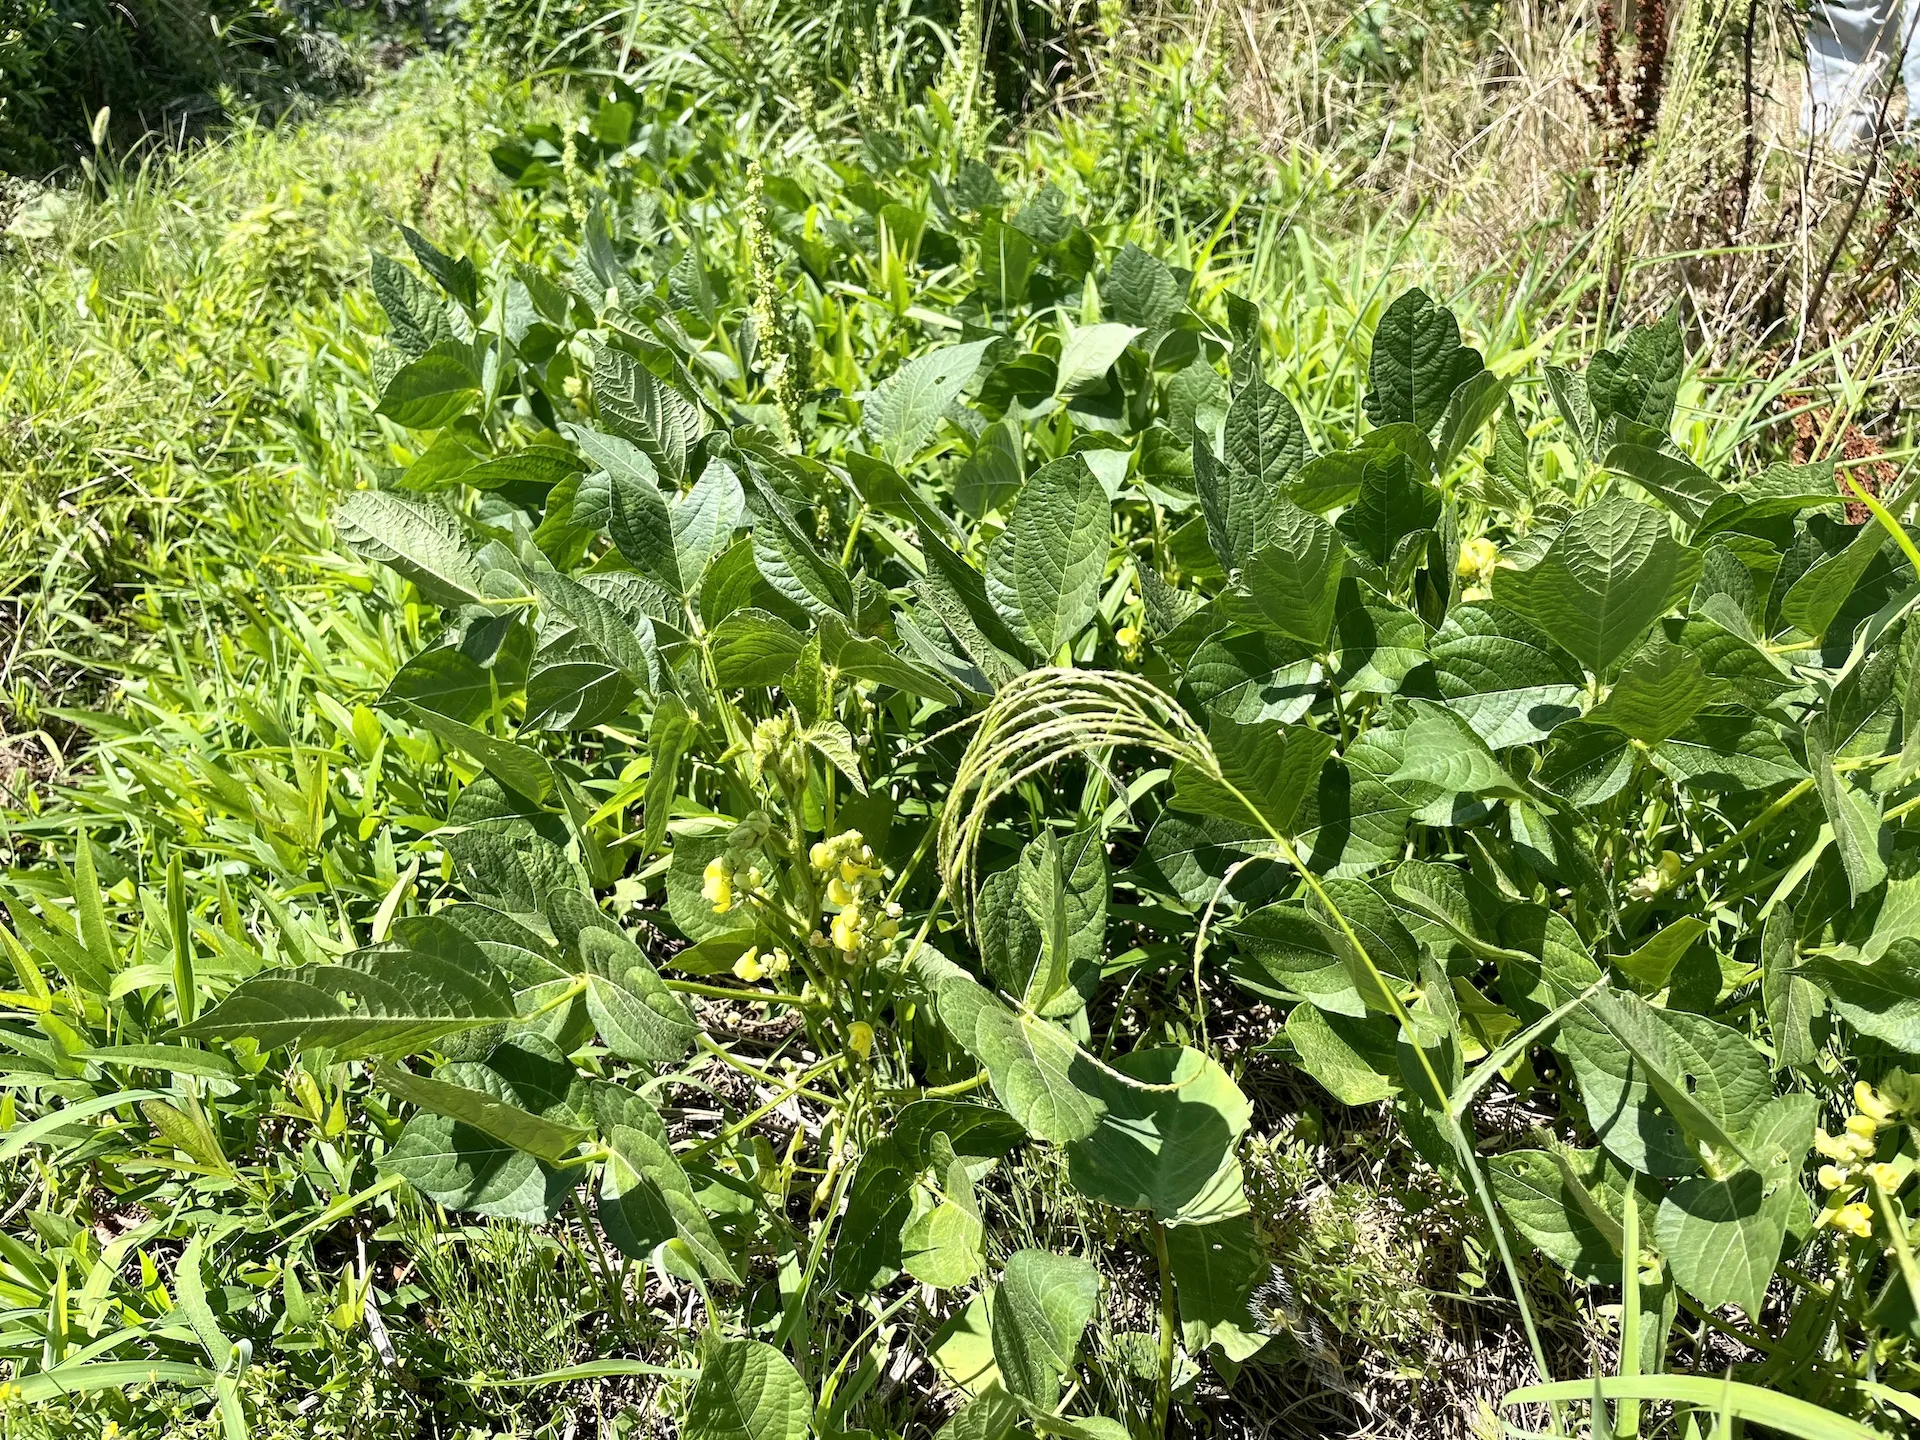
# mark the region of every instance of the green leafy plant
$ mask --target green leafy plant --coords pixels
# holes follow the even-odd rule
[[[659,1380],[694,1440],[905,1431],[914,1418],[882,1371],[901,1350],[959,1402],[945,1434],[1164,1434],[1202,1363],[1225,1385],[1274,1355],[1282,1325],[1253,1302],[1272,1257],[1242,1166],[1257,1112],[1216,1032],[1232,1020],[1343,1104],[1385,1107],[1402,1167],[1425,1166],[1469,1208],[1541,1373],[1506,1399],[1606,1435],[1688,1426],[1714,1414],[1837,1437],[1911,1406],[1920,1290],[1904,1202],[1920,1124],[1909,827],[1920,770],[1908,494],[1851,527],[1830,464],[1710,474],[1672,437],[1685,360],[1677,316],[1632,331],[1577,370],[1482,356],[1447,307],[1417,289],[1367,311],[1371,358],[1337,410],[1267,357],[1270,316],[1077,216],[1052,187],[1014,205],[985,166],[877,136],[858,167],[718,189],[703,144],[616,86],[579,131],[537,128],[498,146],[495,164],[570,241],[556,254],[453,257],[408,231],[414,262],[373,261],[388,339],[370,366],[399,467],[337,508],[340,538],[393,575],[380,592],[406,645],[365,724],[447,767],[445,810],[396,822],[411,865],[319,926],[289,917],[263,956],[192,921],[177,882],[138,893],[168,917],[150,987],[134,987],[87,847],[66,884],[15,910],[8,1047],[66,1101],[5,1132],[0,1158],[64,1142],[88,1115],[136,1113],[210,1174],[227,1165],[217,1125],[121,1075],[197,1065],[267,1108],[277,1050],[323,1136],[353,1087],[376,1177],[320,1213],[402,1185],[449,1214],[578,1227],[612,1318],[595,1357],[513,1383],[627,1374]],[[1040,1155],[1154,1279],[1145,1403],[1087,1363],[1107,1257],[1033,1246],[1009,1222],[1008,1175]],[[1567,1377],[1534,1316],[1538,1265],[1621,1298],[1613,1375]],[[167,1375],[237,1410],[246,1356],[201,1295],[194,1239],[170,1292],[199,1349]],[[138,1376],[51,1334],[20,1382],[29,1399]],[[1733,1379],[1686,1366],[1687,1342],[1718,1330],[1762,1356]],[[12,1304],[43,1306],[65,1276],[8,1251]],[[1496,1099],[1539,1122],[1532,1135],[1484,1123]]]

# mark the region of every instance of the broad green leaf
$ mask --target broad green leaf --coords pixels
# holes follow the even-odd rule
[[[582,642],[561,644],[536,656],[527,680],[525,728],[536,730],[574,730],[591,728],[625,713],[637,690],[626,671],[605,656],[597,647]]]
[[[649,768],[643,804],[643,831],[640,854],[645,858],[657,852],[664,840],[673,802],[678,791],[680,766],[694,739],[697,723],[692,713],[678,696],[662,695],[656,705],[647,732]]]
[[[1422,477],[1415,474],[1405,454],[1389,453],[1367,464],[1358,496],[1336,521],[1337,530],[1353,550],[1384,570],[1407,537],[1431,529],[1439,519],[1441,503],[1438,493]]]
[[[448,605],[480,603],[484,594],[483,575],[459,520],[434,501],[369,489],[348,495],[335,512],[334,521],[341,540],[367,558],[387,566],[415,584],[429,600]]]
[[[1792,582],[1780,602],[1780,620],[1816,637],[1823,635],[1888,542],[1887,534],[1876,524],[1862,525],[1855,538],[1837,553],[1823,557]]]
[[[1596,806],[1619,794],[1635,775],[1641,752],[1628,735],[1609,727],[1577,720],[1556,729],[1537,775],[1538,783],[1574,806]]]
[[[1127,1208],[1146,1209],[1168,1224],[1210,1224],[1245,1211],[1246,1201],[1235,1146],[1251,1120],[1251,1106],[1217,1062],[1193,1049],[1173,1047],[1134,1052],[1117,1060],[1112,1070],[1100,1070],[1096,1084],[1107,1111],[1091,1134],[1067,1148],[1074,1187],[1088,1197]]]
[[[1051,657],[1093,618],[1108,557],[1111,509],[1104,489],[1080,456],[1049,462],[1030,476],[1009,516],[1006,528],[989,549],[986,573],[986,592],[1005,622],[1043,657]]]
[[[427,1111],[458,1121],[547,1162],[556,1162],[571,1154],[587,1132],[580,1127],[557,1122],[524,1108],[505,1081],[490,1068],[458,1062],[445,1068],[468,1083],[454,1083],[440,1076],[419,1076],[394,1064],[381,1065],[375,1075],[385,1089]]]
[[[681,595],[696,595],[708,568],[727,547],[745,511],[745,494],[736,471],[729,464],[716,460],[708,463],[695,486],[672,507],[670,521]]]
[[[1834,1010],[1860,1031],[1908,1054],[1920,1054],[1920,940],[1905,936],[1894,941],[1877,960],[1867,963],[1831,956],[1819,956],[1800,966],[1794,974],[1811,980],[1828,996]]]
[[[803,1440],[812,1430],[812,1397],[791,1362],[771,1345],[752,1339],[719,1340],[717,1334],[707,1342],[701,1372],[680,1427],[684,1440]]]
[[[1686,458],[1647,444],[1625,441],[1611,445],[1602,463],[1607,470],[1630,479],[1652,494],[1689,525],[1698,525],[1724,493],[1723,488]]]
[[[1795,1207],[1805,1203],[1796,1180],[1769,1181],[1755,1170],[1745,1170],[1723,1181],[1700,1176],[1679,1180],[1661,1202],[1654,1234],[1678,1284],[1711,1310],[1734,1304],[1757,1320]]]
[[[1584,387],[1597,426],[1614,418],[1664,433],[1670,426],[1685,359],[1676,306],[1659,321],[1629,330],[1618,351],[1601,350],[1589,364]]]
[[[1042,1014],[1064,1014],[1080,1008],[1097,982],[1099,963],[1104,953],[1108,892],[1106,857],[1098,827],[1083,826],[1063,838],[1049,833],[1028,845],[1013,869],[996,873],[981,890],[979,913],[983,958],[998,983],[1010,994],[1020,995],[1024,1007]]]
[[[264,1048],[292,1045],[333,1047],[338,1059],[413,1053],[442,1036],[514,1018],[513,998],[504,977],[473,941],[440,917],[422,916],[397,922],[390,942],[351,953],[333,964],[313,964],[262,973],[240,983],[219,1005],[176,1033],[197,1038],[251,1039]]]
[[[608,1238],[621,1253],[644,1263],[658,1244],[678,1236],[696,1256],[705,1275],[737,1285],[741,1280],[697,1198],[690,1180],[671,1149],[656,1115],[651,1126],[614,1125],[608,1138],[609,1158],[603,1172],[596,1209]]]
[[[935,1139],[932,1167],[913,1185],[912,1214],[900,1231],[901,1268],[914,1278],[937,1289],[953,1289],[971,1282],[985,1267],[985,1231],[966,1162],[954,1154],[951,1144]]]
[[[402,709],[409,704],[462,724],[469,724],[489,712],[496,700],[496,676],[459,649],[441,646],[417,653],[398,670],[377,703],[381,708]]]
[[[944,414],[979,367],[992,338],[944,347],[910,360],[877,386],[863,404],[863,425],[880,450],[896,465],[903,466],[916,458]]]
[[[680,573],[673,534],[672,517],[666,498],[651,475],[610,471],[608,530],[622,557],[643,573],[660,582],[677,595],[684,595],[689,588]]]
[[[587,1009],[606,1046],[623,1059],[656,1063],[677,1060],[690,1048],[699,1029],[680,998],[667,988],[640,948],[622,932],[594,927],[581,931],[578,943],[585,972]]]
[[[935,1440],[1007,1440],[1025,1413],[1021,1403],[1008,1394],[996,1379],[967,1399],[935,1435]]]
[[[227,1370],[231,1357],[232,1343],[221,1330],[210,1305],[202,1272],[205,1232],[196,1231],[179,1258],[175,1268],[173,1294],[175,1310],[185,1317],[196,1339],[216,1369]]]
[[[1696,1015],[1656,1009],[1633,995],[1603,990],[1590,997],[1585,1007],[1632,1056],[1646,1083],[1695,1144],[1711,1176],[1729,1176],[1741,1166],[1756,1164],[1751,1132],[1773,1087],[1767,1064],[1756,1048],[1741,1033]]]
[[[855,606],[851,583],[837,562],[821,554],[757,464],[748,465],[747,507],[753,516],[753,557],[762,577],[784,598],[817,617],[853,615]]]
[[[1765,919],[1761,942],[1761,991],[1776,1068],[1812,1064],[1819,1054],[1812,1029],[1813,1019],[1825,1009],[1825,995],[1812,979],[1797,973],[1798,946],[1797,925],[1793,909],[1784,904],[1775,907]],[[1916,1025],[1916,1039],[1920,1039],[1920,1024]]]
[[[381,1169],[399,1172],[422,1196],[447,1208],[539,1224],[554,1216],[567,1193],[569,1183],[562,1173],[547,1168],[532,1155],[469,1126],[437,1114],[422,1114],[409,1121],[392,1147],[379,1163]]]
[[[1339,759],[1330,761],[1322,768],[1319,785],[1302,806],[1296,821],[1295,844],[1310,869],[1329,877],[1365,875],[1392,863],[1403,855],[1408,825],[1420,797],[1430,798],[1436,793],[1429,788],[1413,787],[1413,793],[1384,783],[1400,763],[1399,736],[1377,729],[1349,744]]]
[[[1264,1347],[1271,1337],[1258,1328],[1250,1312],[1249,1296],[1269,1272],[1252,1216],[1245,1214],[1210,1224],[1173,1226],[1166,1231],[1168,1255],[1175,1283],[1183,1345],[1196,1356],[1215,1344],[1230,1361],[1244,1361]]]
[[[1147,329],[1157,329],[1167,324],[1181,309],[1184,298],[1179,282],[1165,263],[1135,243],[1128,242],[1113,260],[1100,293],[1103,307],[1120,321]]]
[[[556,780],[552,766],[543,754],[531,747],[497,737],[475,727],[411,703],[406,706],[407,716],[421,727],[472,759],[505,787],[536,802],[544,800],[555,790]]]
[[[1807,778],[1806,771],[1767,720],[1743,713],[1709,712],[1700,714],[1677,733],[1664,740],[1651,751],[1654,764],[1688,791],[1731,793],[1765,789]]]
[[[587,467],[575,454],[557,444],[533,443],[486,460],[461,472],[458,477],[460,485],[480,489],[498,489],[514,483],[554,487],[570,478],[577,479]],[[410,470],[408,474],[410,484],[414,473]]]
[[[822,623],[820,630],[822,659],[844,676],[889,686],[945,705],[953,703],[956,697],[954,690],[935,672],[897,654],[882,641],[849,634],[839,618],[829,618]]]
[[[1281,991],[1305,998],[1321,1009],[1358,1019],[1368,1011],[1348,972],[1347,960],[1314,916],[1294,904],[1272,904],[1255,910],[1225,930],[1225,934]]]
[[[466,257],[454,258],[441,251],[412,228],[402,224],[400,230],[419,265],[451,298],[470,309],[477,304],[477,273],[473,262]]]
[[[724,689],[764,688],[781,683],[793,670],[806,643],[803,635],[778,617],[762,609],[749,607],[732,611],[712,630],[708,643],[717,682]]]
[[[1503,1210],[1527,1239],[1572,1276],[1591,1284],[1620,1285],[1623,1274],[1621,1251],[1625,1196],[1621,1173],[1600,1151],[1521,1149],[1502,1153],[1487,1162],[1489,1182]],[[1642,1205],[1644,1217],[1651,1222],[1651,1207]]]
[[[1452,460],[1470,444],[1505,404],[1510,382],[1483,369],[1462,379],[1449,397],[1435,441],[1436,470],[1443,473]],[[1507,442],[1509,449],[1501,461],[1510,473],[1517,472],[1517,480],[1509,480],[1521,495],[1525,494],[1524,432],[1521,434],[1521,457],[1516,465],[1511,458],[1511,438]]]
[[[662,476],[677,484],[685,474],[688,455],[701,430],[700,412],[688,398],[662,381],[625,351],[604,345],[595,349],[592,373],[594,408],[605,428],[641,448]]]
[[[1246,725],[1271,720],[1290,724],[1303,718],[1311,707],[1323,677],[1320,665],[1305,654],[1305,646],[1260,633],[1233,632],[1217,634],[1204,641],[1194,652],[1185,669],[1178,697],[1191,712],[1221,714]]]
[[[1500,943],[1500,918],[1512,902],[1471,871],[1448,863],[1410,859],[1393,869],[1391,888],[1399,904],[1438,924],[1483,956],[1505,961],[1517,955]]]
[[[1176,769],[1172,805],[1191,813],[1213,816],[1234,823],[1271,827],[1274,833],[1289,837],[1304,800],[1312,792],[1335,744],[1334,737],[1303,726],[1288,726],[1273,721],[1245,724],[1216,715],[1209,729],[1209,743],[1218,766],[1218,777],[1186,762]]]
[[[1660,1108],[1643,1066],[1584,1003],[1565,1014],[1553,1036],[1553,1047],[1568,1061],[1591,1127],[1611,1154],[1642,1173],[1676,1176],[1698,1171],[1701,1157],[1673,1116]],[[1523,966],[1503,967],[1503,986],[1525,1020],[1577,999],[1603,976],[1566,917],[1538,905],[1513,905],[1500,917],[1501,946],[1536,958],[1537,976],[1528,976]]]
[[[442,301],[405,265],[378,252],[371,253],[371,287],[389,321],[388,340],[409,359],[420,356],[437,343],[455,339]]]
[[[1372,1009],[1391,1014],[1394,1008],[1382,991],[1382,982],[1409,981],[1420,973],[1420,949],[1397,909],[1378,885],[1355,878],[1329,878],[1308,901],[1309,912],[1320,922],[1330,943],[1346,962],[1350,980],[1363,1001]]]
[[[1066,336],[1059,358],[1055,384],[1055,395],[1067,397],[1098,388],[1108,372],[1133,341],[1143,332],[1140,327],[1115,323],[1103,323],[1072,328]]]
[[[1427,622],[1410,610],[1380,598],[1376,590],[1354,579],[1340,583],[1340,604],[1334,615],[1334,632],[1328,658],[1332,663],[1332,683],[1347,695],[1394,695],[1417,668],[1427,661]]]
[[[574,639],[619,670],[633,686],[651,690],[657,661],[649,652],[657,649],[650,616],[630,612],[610,596],[603,583],[618,577],[589,575],[579,581],[553,570],[537,569],[528,573],[546,620],[562,620],[573,628]]]
[[[475,371],[471,347],[457,340],[440,340],[394,373],[383,389],[377,412],[412,430],[435,429],[452,422],[480,400],[480,377]]]
[[[1461,345],[1455,316],[1417,288],[1403,293],[1384,312],[1374,332],[1364,406],[1367,416],[1377,427],[1399,422],[1412,423],[1423,432],[1430,432],[1442,417],[1457,387],[1483,368],[1479,353]]]
[[[1707,929],[1705,923],[1695,917],[1687,916],[1672,922],[1630,953],[1612,958],[1610,962],[1650,993],[1665,986],[1677,963]]]
[[[1228,573],[1246,564],[1268,538],[1277,502],[1307,457],[1305,433],[1293,408],[1283,395],[1256,378],[1241,390],[1228,409],[1223,430],[1224,455],[1214,463],[1210,452],[1196,458],[1195,475],[1210,545]],[[1195,446],[1207,445],[1200,437]]]
[[[1297,1053],[1302,1068],[1342,1104],[1352,1106],[1373,1104],[1399,1094],[1401,1083],[1395,1048],[1396,1022],[1383,1016],[1350,1017],[1343,1014],[1329,1015],[1313,1004],[1297,1005],[1288,1017],[1284,1032]]]
[[[1035,1016],[1015,1014],[963,970],[923,944],[915,959],[920,979],[933,996],[935,1012],[948,1033],[987,1070],[994,1093],[1010,1114],[1033,1136],[1059,1145],[1091,1135],[1106,1108],[1097,1091],[1097,1072],[1064,1030]]]
[[[1877,800],[1852,785],[1835,770],[1828,716],[1822,713],[1806,728],[1807,760],[1855,902],[1884,882],[1888,872],[1881,850],[1883,823]]]
[[[1536,742],[1579,713],[1578,702],[1584,687],[1581,673],[1543,632],[1506,608],[1481,601],[1454,607],[1427,645],[1436,690],[1448,708],[1460,716],[1491,749]]]
[[[1344,551],[1334,528],[1321,518],[1284,499],[1277,504],[1267,530],[1269,539],[1242,565],[1226,598],[1228,613],[1239,622],[1317,647],[1325,643],[1332,626],[1344,564]]]
[[[1062,1379],[1069,1372],[1081,1336],[1091,1318],[1098,1298],[1099,1276],[1090,1261],[1030,1249],[1017,1251],[1008,1257],[992,1308],[993,1354],[1002,1382],[1013,1395],[1048,1413],[1058,1407]]]
[[[1493,796],[1509,799],[1528,799],[1528,792],[1522,788],[1463,717],[1439,704],[1414,702],[1413,720],[1404,733],[1402,762],[1389,779],[1389,783],[1428,785],[1440,791]]]
[[[1603,673],[1670,607],[1671,598],[1685,580],[1695,556],[1674,541],[1658,511],[1611,493],[1567,522],[1540,560],[1527,569],[1500,568],[1494,573],[1494,597],[1537,625],[1592,672]]]
[[[1593,723],[1609,725],[1650,746],[1656,745],[1683,729],[1699,710],[1716,698],[1717,687],[1702,669],[1699,659],[1692,653],[1659,637],[1640,651],[1612,687],[1604,700],[1587,713]]]
[[[927,565],[920,592],[957,643],[994,684],[1002,684],[1028,669],[1033,658],[1012,624],[993,606],[983,576],[943,542],[932,525],[922,522],[919,527],[920,546]]]

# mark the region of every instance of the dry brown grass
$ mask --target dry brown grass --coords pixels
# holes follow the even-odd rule
[[[1601,0],[1514,0],[1473,32],[1442,27],[1442,6],[1393,9],[1435,18],[1401,77],[1359,72],[1344,56],[1365,6],[1319,0],[1171,0],[1134,18],[1129,31],[1144,48],[1175,38],[1230,76],[1234,121],[1276,160],[1305,151],[1330,162],[1356,217],[1417,219],[1443,278],[1459,283],[1528,266],[1552,279],[1601,338],[1681,302],[1696,346],[1718,363],[1787,378],[1781,389],[1873,390],[1843,399],[1852,419],[1897,409],[1920,371],[1914,246],[1920,243],[1920,173],[1907,146],[1891,139],[1861,153],[1837,154],[1799,135],[1804,67],[1798,23],[1785,7],[1738,0],[1677,0],[1644,16]],[[1664,13],[1665,55],[1653,85],[1636,73],[1635,29],[1644,43]],[[1615,85],[1603,74],[1603,20],[1618,35]],[[1888,110],[1890,131],[1905,111],[1897,97]]]

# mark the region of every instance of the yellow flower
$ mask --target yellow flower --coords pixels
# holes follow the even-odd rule
[[[849,908],[835,916],[831,925],[832,941],[835,948],[843,952],[851,953],[859,947],[860,915],[856,909]]]
[[[873,1028],[867,1022],[856,1021],[848,1029],[848,1048],[855,1053],[860,1060],[864,1061],[869,1058],[874,1040]]]
[[[1845,1129],[1851,1134],[1865,1140],[1871,1140],[1881,1127],[1881,1122],[1868,1115],[1862,1114],[1854,1114],[1847,1119]]]
[[[1872,1214],[1869,1206],[1863,1202],[1854,1202],[1838,1208],[1833,1214],[1832,1225],[1858,1238],[1864,1238],[1871,1234],[1872,1226]]]
[[[702,897],[713,905],[715,913],[724,914],[732,909],[734,900],[732,867],[725,857],[717,856],[708,862],[703,873]]]
[[[855,894],[844,879],[836,877],[829,882],[827,890],[828,903],[838,906],[848,906],[855,903]]]
[[[1847,1172],[1832,1164],[1825,1164],[1820,1167],[1817,1176],[1819,1185],[1826,1190],[1837,1190],[1849,1184]]]
[[[831,852],[827,841],[819,841],[813,843],[809,851],[809,858],[812,866],[816,871],[823,872],[829,869],[832,863]]]
[[[1863,1115],[1877,1122],[1886,1122],[1893,1118],[1895,1108],[1870,1085],[1863,1080],[1855,1083],[1853,1092],[1856,1109]]]
[[[762,979],[767,972],[766,968],[761,962],[757,948],[750,948],[733,963],[732,972],[738,978],[748,983],[756,983]]]
[[[1500,558],[1501,551],[1492,541],[1484,537],[1479,537],[1462,544],[1456,572],[1463,579],[1485,576],[1494,569]]]
[[[1850,1135],[1832,1136],[1823,1128],[1818,1128],[1814,1142],[1814,1148],[1817,1153],[1826,1158],[1844,1164],[1851,1163],[1855,1157]]]
[[[1879,1162],[1866,1167],[1866,1174],[1875,1186],[1890,1196],[1898,1191],[1905,1177],[1899,1166],[1889,1162]]]

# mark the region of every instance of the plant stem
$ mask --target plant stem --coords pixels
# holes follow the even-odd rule
[[[570,1189],[568,1199],[577,1223],[586,1234],[593,1248],[597,1260],[596,1277],[603,1296],[607,1299],[610,1309],[621,1329],[631,1335],[631,1325],[625,1304],[623,1291],[617,1284],[616,1273],[601,1242],[598,1230],[585,1213],[580,1203],[578,1189]]]
[[[1160,1281],[1159,1348],[1159,1369],[1154,1402],[1153,1434],[1165,1437],[1170,1413],[1176,1346],[1177,1311],[1175,1290],[1164,1224],[1156,1218],[1152,1223]]]

